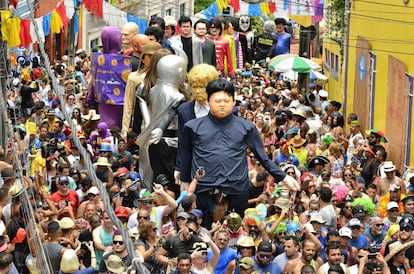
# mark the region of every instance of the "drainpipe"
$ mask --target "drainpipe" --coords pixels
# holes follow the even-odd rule
[[[343,45],[345,48],[345,57],[344,55],[345,62],[345,66],[344,70],[345,72],[344,79],[344,83],[343,104],[343,116],[347,118],[347,103],[348,83],[348,76],[349,56],[349,47],[350,27],[350,13],[351,1],[353,0],[346,0],[345,6],[346,6],[344,15],[346,22],[346,38],[345,45]]]

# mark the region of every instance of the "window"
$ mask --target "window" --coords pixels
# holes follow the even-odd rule
[[[185,3],[181,4],[180,5],[180,16],[184,16],[185,14]]]
[[[99,40],[101,39],[97,38],[90,41],[90,48],[91,50],[96,49],[97,49],[99,45]]]
[[[172,9],[170,9],[172,8],[168,9],[165,11],[165,15],[167,16],[171,16],[172,14]]]

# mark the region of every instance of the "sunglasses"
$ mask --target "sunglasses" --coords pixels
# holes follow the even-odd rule
[[[285,174],[290,175],[295,175],[295,172],[288,172]]]
[[[123,245],[124,243],[124,241],[113,241],[113,244],[116,245]]]
[[[272,257],[272,254],[259,254],[259,257],[262,259],[266,259],[267,257],[267,259]]]
[[[195,232],[196,234],[196,231],[189,227],[187,227],[189,232],[194,234]]]
[[[358,255],[359,260],[360,259],[364,257],[364,255]]]
[[[69,182],[67,181],[62,181],[58,183],[61,185],[69,185]]]
[[[142,219],[146,220],[150,217],[148,216],[138,216],[138,219]]]
[[[144,206],[145,205],[148,205],[153,204],[153,203],[152,199],[151,201],[143,201]]]
[[[350,206],[346,206],[343,208],[348,209],[352,209],[352,207]]]
[[[88,197],[92,197],[93,198],[97,196],[96,194],[90,193],[89,192]]]
[[[249,226],[249,229],[257,229],[257,226]]]
[[[157,228],[155,227],[151,229],[155,232],[156,230],[157,232]]]
[[[390,210],[388,211],[390,212],[394,212],[392,213],[399,212],[399,209],[395,208]]]
[[[385,225],[382,223],[378,223],[380,224],[375,224],[376,227],[383,227]]]
[[[286,232],[282,231],[277,234],[279,235],[286,235]]]

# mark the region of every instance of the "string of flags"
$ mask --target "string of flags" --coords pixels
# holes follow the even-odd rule
[[[126,22],[135,22],[139,27],[140,33],[144,33],[148,25],[148,21],[134,16],[119,9],[119,4],[117,0],[110,0],[109,2],[102,0],[82,0],[80,9],[75,9],[76,5],[76,0],[61,0],[53,10],[45,15],[37,18],[33,21],[13,16],[13,10],[0,10],[2,39],[7,42],[9,48],[16,47],[22,47],[27,48],[32,43],[39,42],[35,33],[34,23],[36,24],[40,34],[41,42],[44,42],[46,36],[52,33],[56,34],[67,28],[70,20],[74,21],[74,27],[73,31],[76,35],[79,29],[82,25],[83,11],[84,9],[102,19],[109,25],[121,28]],[[233,8],[235,15],[262,16],[266,16],[273,14],[275,18],[278,17],[290,18],[302,25],[306,27],[311,25],[319,21],[323,18],[324,0],[272,0],[268,1],[256,0],[218,0],[199,13],[208,19],[210,19],[221,14],[221,12],[229,6]],[[14,0],[10,0],[8,3],[16,9],[18,3]]]
[[[104,20],[106,24],[121,28],[126,22],[135,22],[139,27],[140,33],[144,33],[148,25],[148,21],[125,12],[105,1],[101,0],[83,0],[81,4],[83,8],[75,9],[75,0],[61,0],[57,5],[55,9],[43,16],[36,18],[33,23],[31,20],[13,16],[13,10],[0,10],[1,23],[1,30],[2,40],[7,42],[9,48],[18,47],[28,48],[32,42],[45,42],[45,37],[52,33],[55,34],[61,33],[63,29],[67,28],[70,20],[74,21],[74,27],[73,31],[76,35],[82,25],[82,20],[84,9],[94,14],[98,17]],[[38,41],[35,31],[35,23],[39,32],[41,41]],[[13,4],[13,8],[18,7]]]

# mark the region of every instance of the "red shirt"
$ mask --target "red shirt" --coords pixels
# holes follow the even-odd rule
[[[77,193],[73,190],[69,190],[68,194],[67,195],[63,195],[57,191],[51,196],[51,200],[57,204],[57,208],[59,209],[63,207],[64,206],[63,201],[68,201],[71,205],[73,209],[74,215],[76,216],[78,205],[79,207],[79,198]],[[67,212],[58,216],[58,220],[64,217],[70,217],[69,213]]]

